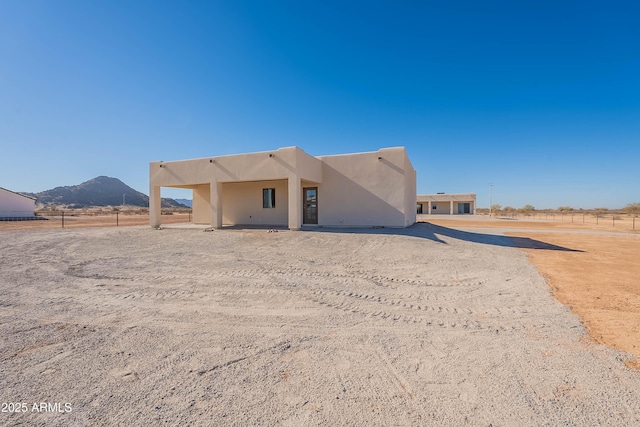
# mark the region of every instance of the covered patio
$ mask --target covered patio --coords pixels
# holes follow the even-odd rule
[[[224,225],[241,225],[286,226],[293,230],[299,230],[305,219],[312,221],[307,200],[302,204],[305,196],[311,199],[312,190],[322,183],[322,166],[321,161],[296,147],[287,147],[272,151],[169,162],[151,162],[150,167],[150,222],[153,227],[161,226],[161,187],[168,187],[188,189],[193,190],[193,224],[208,224],[217,229]]]

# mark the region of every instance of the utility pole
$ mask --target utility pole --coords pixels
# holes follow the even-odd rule
[[[491,182],[490,184],[490,219],[492,216],[492,188],[493,184]]]

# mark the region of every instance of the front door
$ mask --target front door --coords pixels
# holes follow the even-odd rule
[[[317,193],[317,187],[313,187],[311,188],[303,188],[303,224],[318,224],[318,216]]]

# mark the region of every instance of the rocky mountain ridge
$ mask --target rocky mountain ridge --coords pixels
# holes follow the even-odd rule
[[[77,185],[56,187],[52,189],[36,193],[22,193],[37,198],[37,204],[47,206],[55,205],[59,207],[65,207],[70,209],[79,208],[114,206],[126,206],[149,207],[149,196],[135,190],[116,178],[100,176]],[[169,198],[162,198],[162,208],[186,208],[189,207]]]

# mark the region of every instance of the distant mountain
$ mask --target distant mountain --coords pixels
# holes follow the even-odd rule
[[[82,183],[78,185],[58,187],[38,193],[25,193],[37,199],[37,203],[47,205],[52,204],[69,208],[81,208],[99,206],[119,206],[123,205],[130,206],[149,207],[149,197],[131,188],[118,179],[105,176],[101,176]],[[167,198],[163,198],[161,203],[163,208],[186,208],[187,206],[179,203],[172,199]]]
[[[180,199],[173,199],[177,202],[189,207],[192,207],[192,200],[190,199],[182,199],[178,198]]]

